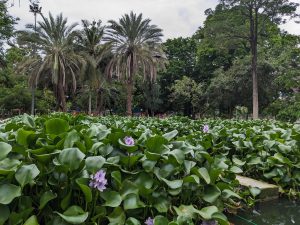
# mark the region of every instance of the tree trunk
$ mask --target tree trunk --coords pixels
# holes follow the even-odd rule
[[[91,89],[89,89],[89,93],[88,106],[88,114],[91,115],[92,113],[92,96]]]
[[[251,64],[251,68],[253,87],[253,119],[258,119],[259,115],[259,111],[258,92],[258,85],[257,66],[257,44],[258,44],[257,40],[258,30],[257,31],[258,25],[258,11],[256,8],[255,11],[251,10],[250,15],[250,34],[251,54],[251,59],[252,57]]]
[[[132,108],[133,92],[133,83],[131,79],[130,79],[127,84],[127,102],[126,106],[127,112],[126,111],[127,116],[132,116]]]
[[[33,115],[34,117],[35,113],[35,89],[36,88],[32,87],[31,94],[32,99],[31,100],[31,115]]]
[[[59,111],[66,112],[67,110],[66,104],[66,100],[64,88],[62,82],[59,82],[57,89],[58,89],[58,99],[57,99],[59,107]]]

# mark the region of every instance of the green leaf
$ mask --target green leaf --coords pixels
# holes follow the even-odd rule
[[[100,195],[105,201],[104,206],[115,207],[113,208],[120,206],[120,205],[122,201],[121,195],[117,192],[113,191],[105,191],[100,194]]]
[[[154,219],[154,225],[167,225],[169,222],[167,218],[163,216],[158,215],[160,216],[156,216]]]
[[[80,164],[85,157],[85,153],[84,155],[78,148],[68,148],[70,149],[65,149],[61,151],[58,157],[58,161],[63,165],[67,167],[70,171],[73,171],[79,168],[80,166]]]
[[[236,166],[233,166],[229,169],[232,173],[239,174],[243,173],[243,170]]]
[[[39,225],[37,218],[34,214],[33,216],[32,216],[26,220],[27,221],[23,224],[26,225]]]
[[[183,181],[184,180],[176,180],[170,181],[166,179],[162,178],[160,179],[163,181],[167,184],[169,188],[173,189],[177,189],[182,187]]]
[[[16,198],[21,196],[21,187],[13,185],[14,184],[3,184],[1,185],[0,186],[0,204],[2,204],[6,205],[10,203]]]
[[[35,132],[33,131],[29,131],[25,130],[22,128],[17,131],[16,140],[19,145],[28,146],[29,144],[29,138],[31,134],[32,136]]]
[[[122,225],[125,223],[126,216],[124,212],[121,207],[116,207],[118,208],[115,208],[111,214],[107,217],[109,221],[111,224]]]
[[[89,186],[88,185],[89,179],[87,178],[79,178],[75,180],[77,181],[76,182],[84,194],[86,202],[86,203],[90,203],[92,200],[92,192]]]
[[[184,152],[182,150],[176,149],[168,153],[170,155],[174,157],[178,164],[183,164],[185,157]]]
[[[139,195],[134,194],[131,194],[127,195],[125,199],[123,204],[124,206],[124,210],[128,210],[140,208],[145,206],[143,202],[141,202],[138,196]]]
[[[215,206],[207,206],[209,207],[202,208],[202,209],[198,211],[200,215],[204,220],[208,220],[212,219],[212,216],[213,214],[218,212],[218,208]]]
[[[8,154],[9,153],[10,153],[12,149],[12,146],[6,143],[2,142],[0,142],[0,161],[6,158]]]
[[[167,151],[166,150],[164,146],[164,145],[168,143],[168,142],[164,137],[160,136],[157,135],[157,136],[152,137],[147,140],[145,144],[147,148],[147,151],[151,152],[149,153],[161,154]]]
[[[261,192],[261,190],[259,188],[255,187],[249,187],[249,190],[251,194],[253,197],[257,197]]]
[[[27,184],[32,183],[37,176],[38,176],[40,172],[36,165],[34,164],[30,164],[32,165],[24,165],[18,169],[15,175],[15,177],[19,184],[23,187]]]
[[[32,128],[33,128],[35,127],[35,123],[33,117],[32,117],[25,113],[22,117],[22,122],[26,125]]]
[[[68,122],[62,119],[56,118],[52,119],[50,119],[45,123],[46,131],[48,134],[52,134],[59,135],[59,134],[67,132],[69,130],[69,126]]]
[[[21,163],[19,160],[6,158],[6,159],[0,161],[0,175],[6,175],[10,173],[10,172],[14,172],[16,171],[18,167]]]
[[[228,189],[226,189],[222,191],[222,196],[227,199],[233,197],[237,197],[235,198],[241,199],[241,197],[236,193]]]
[[[90,157],[86,158],[85,162],[87,170],[92,173],[94,174],[102,168],[105,163],[106,159],[101,156],[92,156],[94,157]]]
[[[199,169],[198,168],[199,175],[204,179],[207,184],[210,184],[211,181],[210,176],[207,169],[203,167]]]
[[[66,210],[63,214],[61,214],[57,212],[56,213],[67,222],[73,224],[80,224],[85,222],[88,217],[89,213],[88,212],[84,212],[82,208],[78,206],[72,206]]]
[[[141,225],[141,223],[136,219],[132,217],[131,217],[127,219],[125,225]]]
[[[154,206],[159,213],[167,213],[171,204],[166,197],[162,196],[158,196],[160,197],[154,199]]]
[[[0,225],[4,225],[7,220],[8,219],[10,215],[10,211],[8,206],[4,205],[1,205],[0,203],[0,213],[1,211],[0,216]]]
[[[221,194],[221,192],[218,187],[217,187],[213,185],[209,185],[205,187],[204,192],[203,198],[206,202],[213,203],[216,201]]]
[[[47,191],[41,196],[40,201],[40,203],[39,210],[43,209],[47,204],[50,201],[56,198],[57,196],[58,195],[51,192],[53,191]]]
[[[64,148],[70,148],[74,147],[74,145],[75,143],[80,141],[80,137],[77,131],[75,130],[71,130],[73,131],[68,132],[65,138],[64,144]]]
[[[163,135],[164,138],[169,141],[175,137],[177,136],[178,132],[177,130],[174,130],[170,132]]]
[[[195,218],[197,213],[198,213],[198,210],[193,207],[195,206],[191,205],[180,205],[180,207],[176,207],[174,206],[175,211],[178,216],[182,216],[182,217],[194,219]]]

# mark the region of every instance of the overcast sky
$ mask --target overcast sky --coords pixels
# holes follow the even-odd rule
[[[105,23],[110,19],[116,20],[122,15],[131,11],[138,13],[143,13],[144,17],[150,18],[152,22],[164,30],[165,39],[170,38],[191,36],[196,31],[198,27],[202,25],[205,18],[204,11],[209,8],[214,8],[219,0],[40,0],[40,4],[42,7],[42,12],[47,15],[49,11],[55,15],[62,12],[64,16],[68,18],[70,22],[80,22],[81,19],[96,20],[100,19]],[[19,29],[23,29],[25,24],[29,23],[33,23],[33,16],[29,11],[29,0],[20,0],[20,7],[19,4],[19,0],[10,0],[15,5],[9,9],[10,14],[20,18],[17,28]],[[289,32],[295,34],[300,34],[300,25],[292,22],[282,26],[282,27]],[[300,2],[300,0],[293,0],[296,2]]]

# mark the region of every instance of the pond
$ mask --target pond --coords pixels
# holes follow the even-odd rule
[[[300,225],[300,202],[292,201],[285,199],[281,199],[265,203],[261,203],[257,205],[256,209],[250,212],[239,212],[238,215],[231,217],[230,220],[234,225],[292,225]]]

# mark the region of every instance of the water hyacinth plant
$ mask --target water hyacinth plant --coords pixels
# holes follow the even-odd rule
[[[91,175],[91,180],[89,184],[90,187],[93,188],[97,189],[101,192],[102,192],[106,189],[107,181],[105,178],[106,173],[104,172],[106,171],[100,170],[94,175]]]
[[[208,133],[209,131],[209,126],[208,125],[204,125],[203,130],[204,133]]]
[[[145,222],[146,225],[154,225],[154,219],[153,219],[149,217]]]
[[[22,224],[34,221],[38,224],[54,225],[59,224],[122,224],[120,225],[152,223],[180,225],[182,221],[189,221],[189,224],[198,224],[212,222],[222,225],[229,224],[223,211],[241,207],[254,194],[250,191],[241,192],[234,175],[242,173],[255,178],[275,182],[292,197],[300,197],[298,188],[300,183],[298,167],[299,161],[299,145],[300,127],[292,124],[264,121],[231,121],[211,120],[197,121],[177,117],[164,119],[109,117],[94,118],[80,115],[75,117],[65,114],[55,114],[33,118],[27,115],[15,118],[0,125],[0,224]],[[215,128],[207,134],[202,134],[204,125]],[[137,145],[132,137],[139,141]],[[128,142],[123,138],[128,136]]]

